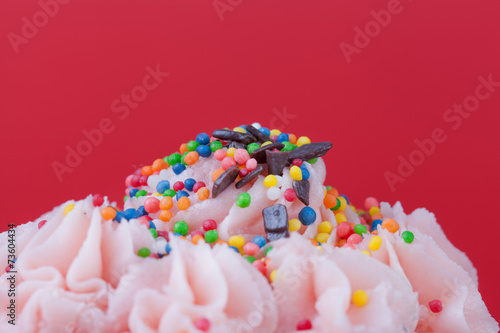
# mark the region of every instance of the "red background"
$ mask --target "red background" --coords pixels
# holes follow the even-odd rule
[[[123,180],[135,167],[172,152],[200,132],[257,121],[268,126],[278,109],[294,116],[284,127],[285,131],[310,136],[314,141],[331,140],[335,148],[325,157],[329,166],[328,182],[350,197],[355,205],[361,205],[365,196],[371,195],[392,203],[400,199],[408,212],[423,205],[434,212],[451,241],[468,254],[479,270],[480,290],[493,316],[500,319],[497,214],[500,184],[499,125],[500,87],[455,131],[443,121],[444,111],[473,93],[480,75],[500,82],[500,27],[498,23],[499,1],[444,1],[401,0],[402,11],[347,63],[339,46],[341,42],[353,44],[355,26],[363,28],[373,19],[369,11],[387,9],[387,1],[295,1],[221,0],[232,8],[219,17],[212,1],[70,1],[15,52],[7,33],[22,34],[23,16],[31,21],[40,8],[36,1],[0,1],[0,126],[2,202],[2,231],[8,223],[22,224],[70,198],[82,198],[89,193],[102,192],[121,202],[124,187]],[[428,138],[434,128],[442,128],[449,138],[392,192],[384,177],[386,171],[397,172],[399,155],[407,157],[417,148],[413,140]],[[85,138],[81,131],[95,129],[103,118],[110,118],[116,128],[59,183],[52,166],[53,161],[64,163],[67,144],[74,148]],[[111,109],[112,102],[142,82],[147,66],[157,66],[171,74],[122,120]]]

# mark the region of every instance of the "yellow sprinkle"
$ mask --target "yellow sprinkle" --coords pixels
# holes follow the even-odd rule
[[[324,197],[326,197],[327,193],[327,191],[325,187],[324,189]]]
[[[239,127],[235,127],[233,130],[233,131],[242,133],[246,133],[246,132],[243,128]]]
[[[267,141],[261,144],[263,145],[260,146],[265,146],[273,143],[271,141]]]
[[[373,235],[371,239],[368,246],[370,250],[375,251],[379,249],[382,243],[382,239],[380,236],[376,235]]]
[[[66,216],[68,213],[69,212],[74,208],[75,204],[73,203],[69,204],[64,208],[64,215]]]
[[[364,306],[368,301],[368,296],[366,292],[362,290],[358,290],[354,292],[352,298],[352,302],[356,305],[360,307]]]
[[[345,198],[341,196],[339,196],[336,198],[340,201],[341,205],[339,209],[337,210],[345,210],[345,209],[347,206],[347,202]]]
[[[330,234],[333,228],[332,224],[328,221],[323,221],[318,227],[318,232],[321,233],[325,233]]]
[[[264,185],[269,188],[277,185],[277,180],[276,176],[272,175],[269,175],[265,177],[264,181]]]
[[[354,213],[355,211],[356,213],[356,209],[355,206],[351,205],[349,205]]]
[[[239,249],[243,248],[243,247],[245,244],[245,239],[241,236],[231,236],[229,239],[229,243],[228,241],[229,246],[233,246]]]
[[[371,257],[371,253],[369,251],[363,250],[361,252],[366,255],[370,257]]]
[[[327,233],[320,233],[315,237],[316,238],[314,239],[320,243],[325,243],[328,239],[330,235]]]
[[[299,219],[290,219],[289,222],[289,231],[298,231],[301,227],[302,225]]]
[[[375,214],[380,212],[380,209],[378,207],[374,206],[370,208],[369,211],[369,215],[372,216]]]
[[[297,180],[298,181],[302,180],[302,170],[297,166],[295,165],[290,168],[290,175],[293,180]]]
[[[347,220],[347,219],[344,213],[340,212],[339,212],[335,214],[335,217],[338,225],[339,224],[342,222],[348,221]]]
[[[234,154],[236,150],[236,148],[232,147],[228,149],[226,153],[226,156],[229,156],[234,158]]]
[[[298,147],[299,147],[305,144],[310,144],[311,142],[311,141],[308,137],[304,136],[302,136],[298,138],[296,143]]]
[[[270,136],[272,137],[276,135],[277,136],[282,133],[281,131],[277,129],[274,129],[270,131]]]
[[[273,270],[270,274],[270,278],[269,276],[271,282],[273,282],[275,279],[277,273],[277,269]]]
[[[322,254],[323,252],[323,247],[321,246],[317,246],[317,248]]]

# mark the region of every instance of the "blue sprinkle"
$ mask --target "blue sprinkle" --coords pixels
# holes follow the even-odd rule
[[[377,219],[373,221],[371,225],[371,229],[372,231],[377,230],[377,227],[382,224],[383,220],[379,219]]]
[[[169,243],[167,243],[167,245],[165,247],[166,252],[168,255],[171,251],[171,247]]]
[[[151,221],[149,221],[149,228],[151,229],[155,229],[156,231],[156,227],[155,224]]]
[[[313,224],[316,219],[316,212],[311,207],[307,206],[303,208],[302,209],[299,213],[298,217],[302,224],[307,226]]]
[[[113,219],[119,223],[121,223],[121,221],[123,217],[123,213],[121,211],[117,211],[116,214],[115,218]]]
[[[236,253],[240,254],[240,251],[238,250],[239,249],[234,246],[229,246],[229,248],[234,250]]]
[[[259,130],[263,133],[268,136],[270,136],[270,134],[271,134],[269,129],[265,127],[261,127]]]
[[[176,175],[178,175],[182,173],[186,168],[186,166],[180,163],[175,164],[172,168],[172,169]]]
[[[304,163],[301,167],[302,175],[302,179],[304,180],[308,180],[310,176],[310,174],[308,170],[304,165]],[[305,167],[302,167],[303,166]]]
[[[266,245],[266,241],[265,237],[261,236],[262,235],[258,235],[254,237],[252,241],[253,243],[259,246],[259,248],[261,248]]]
[[[280,133],[282,134],[279,134],[277,138],[277,142],[281,143],[284,142],[289,141],[289,137],[288,134],[284,133]]]
[[[189,178],[185,180],[184,183],[185,188],[189,191],[192,191],[193,189],[193,187],[196,182],[196,180],[192,178]]]
[[[184,236],[180,233],[173,233],[174,236]]]
[[[176,200],[179,200],[179,198],[184,197],[189,197],[189,195],[186,191],[182,190],[180,192],[179,190],[176,194]]]
[[[132,197],[130,198],[135,197],[135,195],[138,191],[138,189],[134,188],[129,191],[129,196]]]
[[[130,208],[123,211],[123,217],[128,220],[133,219],[137,217],[137,212],[134,208]]]
[[[202,157],[207,158],[211,156],[212,152],[211,148],[209,146],[203,145],[199,145],[201,146],[196,147],[196,152]]]
[[[163,180],[159,182],[158,183],[156,187],[157,192],[162,194],[163,192],[164,194],[165,190],[170,189],[170,182],[167,180]]]
[[[208,134],[204,133],[201,133],[197,135],[196,140],[200,145],[206,145],[210,143],[210,136]]]
[[[350,203],[348,198],[344,195],[338,195],[344,197],[348,206]]]
[[[145,206],[140,206],[137,210],[137,215],[135,216],[140,217],[146,215],[147,215],[147,213],[144,207]]]

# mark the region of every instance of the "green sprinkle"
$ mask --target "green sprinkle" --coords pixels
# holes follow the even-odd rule
[[[178,233],[184,236],[186,236],[188,233],[189,228],[187,223],[184,221],[179,221],[175,223],[173,229],[174,233]]]
[[[163,196],[167,196],[172,197],[176,195],[176,191],[172,189],[168,189],[164,191]]]
[[[129,196],[125,195],[123,200],[124,202],[125,203],[128,197]]]
[[[186,151],[181,157],[181,162],[182,164],[187,165],[187,163],[185,163],[185,159],[184,161],[186,155],[190,152],[188,151]]]
[[[218,239],[218,232],[215,230],[208,230],[205,234],[205,241],[208,243],[213,243],[217,241]]]
[[[181,162],[181,154],[179,153],[174,153],[167,157],[167,163],[170,165],[168,166],[172,166],[174,165]]]
[[[150,228],[149,230],[151,233],[153,237],[153,238],[157,238],[158,234],[157,235],[157,230],[153,228]]]
[[[326,190],[330,190],[334,188],[331,186],[326,186]]]
[[[140,249],[139,248],[138,255],[141,257],[148,257],[151,253],[151,252],[148,248],[144,247]]]
[[[257,259],[253,256],[245,256],[245,259],[249,261],[251,263],[252,263]]]
[[[242,208],[245,208],[249,206],[251,202],[251,195],[245,192],[243,193],[242,193],[238,196],[236,201],[236,205]]]
[[[147,191],[145,190],[140,190],[136,192],[135,197],[138,198],[142,196],[146,196],[147,195]]]
[[[311,164],[315,164],[318,160],[318,158],[313,158],[313,159],[306,161]]]
[[[340,200],[337,198],[336,199],[336,205],[330,209],[333,211],[334,211],[340,208],[341,204]]]
[[[289,151],[293,150],[293,148],[292,144],[288,141],[285,141],[281,143],[284,144],[284,148],[281,149],[281,151]]]
[[[274,248],[272,246],[268,247],[265,251],[265,256],[269,255],[267,254]]]
[[[223,148],[223,146],[221,142],[219,141],[214,141],[210,144],[210,148],[212,152],[214,152],[218,150]]]
[[[258,143],[251,143],[247,146],[247,150],[250,155],[254,150],[255,150],[261,147],[259,145]]]
[[[295,144],[292,144],[292,150],[294,150],[298,148],[299,147]]]
[[[407,230],[402,233],[401,236],[405,242],[409,244],[413,242],[414,238],[414,234],[411,232]]]
[[[191,151],[195,151],[196,149],[199,145],[200,144],[196,141],[192,140],[187,143],[187,148],[189,152]]]
[[[367,227],[361,224],[356,224],[354,228],[354,232],[359,235],[362,236],[363,236],[363,233],[367,233]]]

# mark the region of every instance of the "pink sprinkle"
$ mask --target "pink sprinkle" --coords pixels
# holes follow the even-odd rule
[[[345,243],[347,244],[343,244],[345,245],[341,247],[345,248],[349,248],[354,250],[356,249],[354,245],[350,243]]]
[[[247,159],[246,165],[246,169],[250,172],[254,170],[257,166],[258,163],[257,163],[256,159],[252,158],[248,160]]]
[[[291,202],[295,200],[296,198],[296,194],[294,190],[295,189],[289,188],[287,189],[286,189],[284,193],[284,197],[287,201]]]
[[[350,224],[346,221],[345,221],[338,224],[336,232],[338,237],[342,238],[343,239],[347,239],[353,232],[353,231]]]
[[[181,181],[176,181],[173,185],[173,190],[178,191],[183,190],[185,186],[183,182]]]
[[[226,150],[222,149],[218,149],[220,150],[217,150],[214,154],[215,159],[219,161],[222,161],[226,156]]]
[[[98,207],[102,205],[104,201],[104,196],[101,194],[94,194],[93,197],[93,205],[96,207]]]
[[[248,242],[250,243],[246,243],[243,247],[244,252],[248,255],[253,256],[258,253],[259,249],[260,249],[258,245],[252,242]]]
[[[233,157],[229,156],[227,156],[222,160],[221,165],[221,167],[225,170],[229,169],[231,167],[236,165],[236,162]]]
[[[206,219],[208,220],[203,221],[203,229],[206,231],[213,230],[217,229],[217,224],[215,220],[211,219]]]
[[[347,244],[358,244],[364,239],[358,234],[354,233],[348,237],[347,240]]]
[[[443,306],[441,301],[436,299],[429,302],[429,306],[430,310],[434,313],[438,313],[442,311],[443,310]]]
[[[129,193],[132,188],[133,187],[129,187],[125,189],[125,194],[128,196],[130,196]]]
[[[135,187],[139,187],[141,185],[140,182],[141,175],[134,175],[131,181],[131,186]]]
[[[368,210],[372,207],[380,207],[379,203],[377,199],[373,197],[367,197],[365,200],[365,209]]]
[[[241,165],[245,164],[248,159],[250,159],[250,156],[247,150],[245,149],[236,149],[236,150],[234,154],[234,158],[238,164],[239,163]]]
[[[142,175],[142,169],[141,167],[139,168],[134,171],[134,175],[140,175],[138,176]]]
[[[43,220],[39,222],[38,225],[38,229],[40,229],[46,224],[47,220]]]
[[[160,205],[160,201],[157,198],[153,197],[148,197],[144,202],[144,207],[147,213],[155,213],[159,211],[160,210],[159,203]]]
[[[240,178],[244,178],[249,173],[247,169],[246,168],[242,168],[241,170],[240,168],[239,176]]]
[[[168,232],[166,231],[157,231],[157,235],[158,237],[162,237],[168,241],[169,239]]]
[[[148,184],[148,180],[149,176],[145,175],[141,175],[140,180],[140,184],[143,186],[147,186]]]
[[[258,259],[252,263],[252,267],[253,266],[258,270],[265,276],[267,276],[267,270],[265,264],[262,260],[258,260]]]
[[[127,177],[125,181],[125,186],[127,187],[131,186],[131,181],[134,175],[131,175],[127,176]]]
[[[148,227],[149,229],[149,221],[146,216],[142,216],[138,218],[139,221],[141,225],[144,225]]]
[[[210,327],[210,321],[206,318],[200,318],[194,321],[194,326],[198,329],[204,332],[208,331]]]
[[[303,163],[304,162],[300,159],[295,159],[292,161],[292,165],[298,166],[300,167]]]

